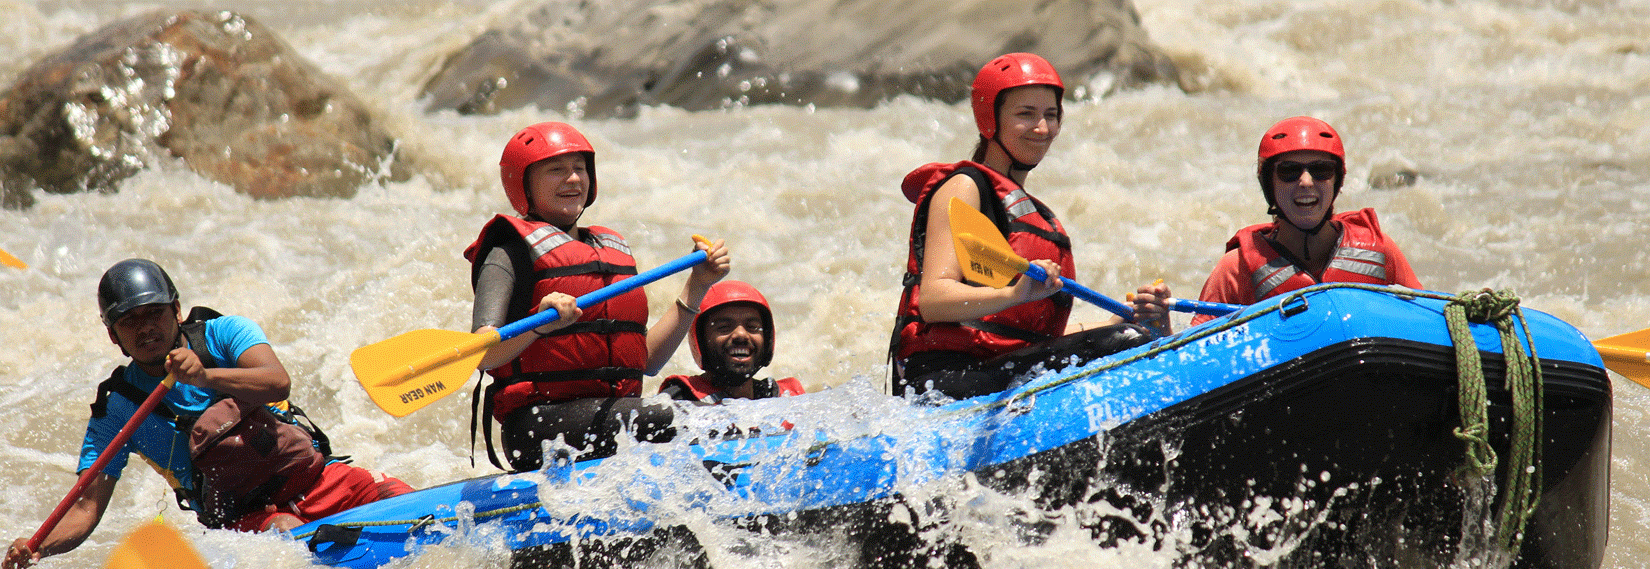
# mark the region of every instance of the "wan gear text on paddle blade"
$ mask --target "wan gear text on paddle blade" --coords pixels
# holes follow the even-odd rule
[[[488,349],[500,341],[498,332],[468,333],[434,329],[414,330],[358,349],[351,354],[351,367],[358,380],[379,407],[393,416],[402,417],[460,389],[474,373]]]

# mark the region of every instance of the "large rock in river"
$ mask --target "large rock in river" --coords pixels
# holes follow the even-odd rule
[[[194,171],[255,197],[310,196],[352,196],[359,185],[374,179],[406,179],[405,169],[396,158],[394,140],[375,124],[362,102],[297,54],[268,28],[234,12],[156,12],[111,24],[32,65],[0,99],[0,182],[4,206],[25,207],[32,204],[34,187],[48,192],[117,191],[120,182],[160,159],[180,158]]]
[[[449,59],[424,88],[432,108],[479,114],[531,105],[593,117],[630,115],[638,105],[660,104],[695,110],[768,103],[867,107],[897,95],[911,94],[955,102],[966,98],[973,75],[988,60],[1005,52],[1028,51],[1045,56],[1060,70],[1072,97],[1099,96],[1116,89],[1150,83],[1176,83],[1178,75],[1168,56],[1148,40],[1131,0],[1043,0],[1036,2],[1002,2],[998,0],[602,0],[555,0],[543,3],[509,27],[487,31]]]

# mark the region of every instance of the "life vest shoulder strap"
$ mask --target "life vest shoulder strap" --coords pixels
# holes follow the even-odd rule
[[[111,393],[119,394],[134,404],[141,404],[150,395],[131,383],[125,380],[126,366],[117,366],[108,378],[99,383],[97,395],[91,406],[92,418],[97,419],[107,415],[107,408],[108,398]],[[178,418],[176,413],[165,404],[156,406],[152,413],[158,415],[175,422]]]

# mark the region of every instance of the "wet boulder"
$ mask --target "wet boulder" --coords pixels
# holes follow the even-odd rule
[[[976,71],[989,59],[1006,52],[1027,51],[1043,55],[1060,70],[1072,97],[1100,96],[1117,89],[1156,83],[1177,84],[1179,75],[1169,57],[1147,38],[1131,0],[1051,0],[1034,3],[1004,3],[987,0],[838,0],[826,3],[815,0],[606,0],[602,2],[555,0],[538,5],[514,24],[486,32],[451,57],[423,88],[431,109],[485,114],[529,105],[588,117],[629,116],[640,105],[668,105],[695,111],[758,104],[868,107],[903,94],[954,102],[964,100]]]
[[[232,11],[156,12],[113,23],[30,66],[0,98],[0,194],[6,207],[28,207],[36,189],[57,193],[118,191],[121,181],[162,160],[179,159],[195,172],[255,197],[316,196],[352,196],[367,181],[409,177],[396,155],[394,139],[377,125],[360,100],[297,54],[270,29]]]

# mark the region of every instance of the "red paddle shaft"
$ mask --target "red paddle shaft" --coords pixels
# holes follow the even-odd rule
[[[137,427],[154,410],[177,380],[169,374],[144,401],[91,466],[82,472],[74,486],[48,517],[27,543],[31,551],[38,551],[45,539],[66,514],[68,509],[75,503],[116,452],[126,444],[134,433]]]

